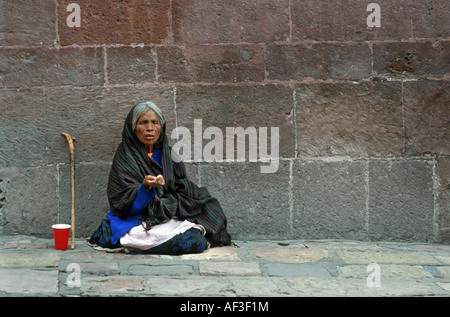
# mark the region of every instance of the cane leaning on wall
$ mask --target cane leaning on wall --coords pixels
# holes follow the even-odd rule
[[[73,138],[70,134],[63,132],[62,133],[66,138],[68,142],[69,146],[70,156],[70,162],[71,168],[70,172],[71,178],[71,230],[71,249],[74,249],[75,245],[74,246],[75,238],[75,163],[74,142],[75,138]]]

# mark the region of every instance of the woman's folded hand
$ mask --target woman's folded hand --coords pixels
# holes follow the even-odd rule
[[[156,176],[148,175],[144,178],[143,184],[146,189],[150,191],[151,187],[159,187],[165,185],[165,182],[163,176],[160,174]]]

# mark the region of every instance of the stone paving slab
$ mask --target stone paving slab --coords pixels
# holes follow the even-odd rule
[[[267,269],[267,273],[269,276],[290,277],[331,277],[330,272],[324,267],[315,263],[299,263],[301,264],[293,263],[263,263],[262,266]]]
[[[435,272],[437,272],[437,275],[441,278],[446,279],[450,279],[450,266],[440,266],[442,267],[437,267]]]
[[[83,239],[77,239],[74,250],[56,251],[51,239],[22,236],[0,237],[0,296],[63,296],[104,297],[116,296],[133,297],[215,297],[219,298],[236,297],[316,297],[355,296],[359,297],[388,296],[450,296],[450,247],[445,245],[380,242],[340,241],[319,240],[315,241],[236,241],[237,247],[211,248],[200,254],[189,254],[180,256],[109,253],[92,249]],[[371,270],[369,264],[376,264],[378,272]],[[379,273],[378,280],[372,275]]]
[[[0,268],[0,292],[19,295],[57,295],[58,289],[58,270],[52,270],[48,271],[18,268],[14,269],[8,268]]]
[[[132,275],[161,275],[165,276],[180,275],[187,275],[194,274],[196,269],[191,265],[169,265],[165,264],[161,265],[151,265],[131,264],[127,271],[127,274]]]
[[[426,270],[423,266],[411,265],[379,264],[380,272],[382,275],[383,279],[417,279],[430,278],[432,277],[431,273]],[[364,279],[368,277],[367,265],[347,265],[338,267],[337,271],[340,278]]]
[[[79,267],[80,272],[82,272],[85,274],[108,275],[113,275],[118,274],[121,272],[117,263],[105,262],[83,263],[82,262],[77,264]],[[73,272],[73,268],[72,270],[69,266],[66,266],[66,272]]]
[[[340,279],[339,281],[345,291],[345,296],[354,297],[370,297],[415,296],[413,297],[422,296],[435,296],[437,295],[446,296],[442,289],[438,289],[437,286],[432,283],[425,283],[414,280],[385,280],[381,282],[379,287],[368,287],[364,280],[358,279]]]
[[[261,274],[259,263],[251,262],[211,262],[201,261],[199,264],[200,274],[205,275],[214,275],[221,276],[225,275],[234,276],[257,276]]]
[[[441,263],[436,259],[429,255],[416,252],[394,252],[390,251],[384,252],[374,252],[358,251],[338,250],[337,255],[346,263],[364,264],[373,263],[392,263],[415,264],[425,264],[429,265],[436,264]]]
[[[441,263],[450,265],[450,256],[438,256],[440,255],[436,256],[436,257]],[[449,252],[450,254],[450,251]]]
[[[85,278],[81,279],[80,288],[81,286],[81,294],[87,296],[91,295],[104,296],[107,294],[110,296],[132,296],[138,294],[138,292],[145,290],[145,289],[142,277],[128,276],[100,277],[94,277],[90,276]]]
[[[155,296],[175,296],[190,297],[213,296],[235,296],[235,293],[231,285],[228,277],[220,276],[216,277],[210,276],[171,277],[157,276],[147,277],[145,281],[148,288],[148,294]]]
[[[286,296],[305,297],[303,296],[314,297],[338,297],[345,296],[347,292],[343,287],[341,283],[335,278],[311,277],[296,277],[294,278],[281,278],[277,281],[277,285],[284,291],[284,295]]]
[[[318,249],[301,249],[287,248],[283,249],[277,248],[279,249],[261,249],[255,250],[250,252],[250,256],[267,260],[272,261],[278,261],[283,258],[283,262],[297,263],[312,262],[318,261],[328,256],[328,252],[326,250]]]
[[[441,282],[437,282],[438,285],[444,290],[448,292],[450,292],[450,282],[446,283]]]
[[[20,253],[0,254],[0,267],[27,267],[31,266],[40,267],[53,267],[58,266],[58,261],[60,260],[60,256],[58,254],[51,252],[45,252],[41,253]]]
[[[219,260],[234,261],[238,261],[242,260],[238,257],[237,252],[235,249],[227,247],[224,247],[220,248],[210,248],[201,253],[197,254],[189,254],[181,255],[181,258],[185,260]]]

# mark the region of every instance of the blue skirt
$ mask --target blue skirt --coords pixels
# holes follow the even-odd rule
[[[200,253],[207,249],[208,245],[205,237],[201,231],[195,228],[191,228],[185,232],[177,235],[163,243],[147,250],[134,250],[129,253],[136,254],[155,254],[178,255],[190,253]],[[111,230],[109,220],[105,219],[97,229],[89,240],[88,240],[90,244],[95,244],[101,246],[101,247],[110,249],[121,248],[120,242],[113,244],[111,240]]]

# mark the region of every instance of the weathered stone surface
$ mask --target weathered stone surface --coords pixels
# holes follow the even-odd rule
[[[287,278],[282,278],[274,281],[280,288],[283,294],[291,296],[328,297],[345,296],[346,292],[340,283],[334,278],[312,277],[291,277]]]
[[[265,77],[264,70],[264,47],[261,45],[230,45],[196,45],[183,47],[177,46],[162,46],[157,48],[158,56],[158,73],[160,82],[170,82],[174,81],[191,82],[242,82],[263,81]]]
[[[401,86],[397,83],[380,83],[373,82],[360,84],[302,84],[296,86],[297,120],[298,150],[301,156],[344,156],[359,157],[400,155],[402,147],[402,129]]]
[[[138,103],[149,100],[155,102],[161,109],[166,119],[169,132],[175,127],[173,115],[173,94],[172,89],[154,87],[150,88],[139,88],[121,87],[106,89],[98,88],[60,88],[48,90],[46,94],[46,108],[48,160],[53,163],[69,163],[69,154],[67,142],[60,132],[69,132],[75,139],[75,162],[112,162],[113,156],[121,140],[123,126],[126,116],[132,107]]]
[[[18,249],[31,248],[33,247],[31,239],[27,237],[25,237],[22,239],[21,240],[19,235],[17,238],[11,241],[5,242],[4,244],[0,245],[0,249]],[[1,200],[1,195],[0,198]]]
[[[441,252],[445,254],[450,254],[450,245],[440,244],[422,244],[418,243],[418,244],[407,245],[401,246],[399,248],[400,250],[415,251],[436,252]],[[386,242],[379,244],[381,245],[385,245],[387,246],[391,244],[390,242]],[[450,260],[450,257],[447,259]],[[450,262],[447,263],[450,264]]]
[[[437,161],[436,168],[436,172],[438,176],[439,184],[437,191],[437,200],[436,200],[438,208],[437,219],[437,223],[439,228],[439,232],[436,238],[437,243],[443,243],[450,244],[450,157],[440,157]]]
[[[78,263],[82,262],[80,261],[85,261],[107,259],[109,253],[105,252],[100,252],[96,250],[92,249],[87,251],[85,250],[81,252],[72,252],[70,258]],[[78,250],[77,245],[76,246],[75,250]]]
[[[437,267],[436,269],[439,276],[440,277],[444,279],[450,279],[450,266],[440,266],[442,267]]]
[[[253,262],[214,262],[200,261],[199,266],[200,274],[203,275],[226,276],[230,275],[235,276],[258,276],[262,274],[259,267],[259,263]]]
[[[46,164],[45,151],[45,109],[43,101],[43,93],[41,89],[36,90],[6,89],[0,93],[0,138],[1,142],[0,151],[0,168],[5,167],[39,166]],[[10,178],[5,175],[4,178]],[[2,178],[1,172],[0,179]]]
[[[373,243],[351,241],[323,240],[305,242],[301,240],[290,240],[289,246],[282,246],[275,240],[237,241],[241,248],[232,248],[241,257],[240,261],[217,257],[199,258],[162,255],[116,254],[95,251],[86,245],[84,239],[77,240],[75,250],[59,251],[38,249],[38,245],[46,240],[49,246],[51,240],[28,236],[0,236],[0,296],[98,296],[105,297],[128,296],[181,296],[186,297],[283,296],[449,296],[449,257],[446,252],[449,246],[434,244],[385,242]],[[311,262],[289,262],[293,254],[317,250],[328,255]],[[375,272],[366,269],[369,263],[377,263],[380,268],[380,284],[374,285],[370,274]],[[26,249],[19,250],[2,248],[15,242]],[[275,308],[270,300],[264,299],[259,303],[269,303],[269,311]],[[216,248],[232,256],[231,248]],[[80,268],[79,275],[69,265],[78,264]],[[256,257],[255,253],[262,254],[268,257]],[[179,311],[178,305],[174,310]]]
[[[355,80],[369,77],[371,73],[371,52],[368,45],[364,43],[350,43],[340,44],[318,43],[316,44],[294,44],[270,45],[267,50],[267,76],[269,79],[284,80],[301,80],[306,78],[323,79],[342,79]]]
[[[4,234],[26,233],[27,235],[46,236],[48,237],[52,235],[51,225],[57,223],[59,210],[58,206],[59,202],[56,190],[57,186],[56,170],[56,166],[43,166],[45,167],[27,168],[21,168],[20,173],[9,184],[5,199],[4,216],[5,221],[4,230]]]
[[[120,270],[118,264],[114,262],[99,262],[87,263],[79,262],[81,263],[76,263],[79,265],[80,269],[80,274],[85,274],[106,275],[115,275],[120,273]],[[67,270],[67,268],[66,267],[66,272],[71,272],[71,270]]]
[[[51,0],[41,0],[38,4],[32,0],[16,1],[0,0],[0,6],[2,13],[0,23],[0,46],[25,45],[52,45],[56,39],[54,11],[55,13],[55,1]]]
[[[162,265],[150,265],[132,264],[128,269],[128,273],[132,275],[163,275],[165,276],[184,275],[194,274],[194,269],[192,265],[172,265],[168,264]]]
[[[81,23],[80,27],[69,27],[67,23],[67,17],[72,13],[67,11],[67,6],[74,1],[68,0],[58,0],[58,25],[59,41],[62,46],[74,44],[82,45],[97,44],[150,44],[154,43],[158,44],[168,41],[169,15],[170,1],[166,0],[162,1],[152,1],[140,0],[131,2],[103,0],[93,2],[86,0],[77,0],[76,3],[80,5],[81,13]]]
[[[345,296],[352,297],[378,297],[417,296],[433,296],[436,292],[434,283],[420,283],[419,281],[411,280],[386,280],[388,281],[381,280],[380,287],[370,287],[367,285],[366,278],[362,279],[337,279],[345,291]]]
[[[75,172],[75,193],[76,197],[75,210],[76,215],[75,219],[76,231],[76,237],[90,237],[95,231],[105,217],[109,209],[109,205],[106,193],[106,188],[111,167],[111,163],[96,163],[92,164],[77,164]],[[59,182],[59,221],[63,223],[71,223],[71,188],[70,163],[63,166],[59,166],[58,176]]]
[[[330,273],[321,265],[306,263],[301,264],[285,263],[267,263],[262,265],[267,268],[268,274],[269,276],[292,277],[331,277]]]
[[[120,84],[152,82],[156,80],[155,70],[156,72],[156,63],[155,56],[151,48],[147,47],[121,47],[119,48],[108,48],[107,53],[107,61],[108,79],[110,84]]]
[[[51,252],[44,253],[10,253],[6,255],[2,254],[0,261],[0,266],[3,267],[31,267],[29,266],[36,267],[40,266],[47,267],[53,267],[58,266],[58,262],[60,258],[58,254]]]
[[[380,276],[383,280],[386,279],[415,279],[430,278],[433,276],[428,272],[427,272],[423,266],[415,265],[403,265],[383,264],[379,264],[380,271]],[[357,278],[366,279],[372,272],[372,270],[367,270],[367,265],[347,265],[343,266],[338,266],[337,270],[339,278]]]
[[[256,129],[256,134],[260,135],[259,128],[263,127],[267,128],[267,149],[269,156],[272,147],[271,138],[271,128],[279,128],[279,140],[278,144],[280,157],[293,157],[295,145],[294,131],[292,90],[288,87],[276,85],[226,86],[206,86],[197,85],[192,87],[179,87],[176,94],[178,126],[188,128],[191,134],[192,152],[192,159],[194,159],[194,137],[201,139],[202,135],[194,136],[194,119],[202,119],[202,131],[209,127],[216,127],[221,130],[223,141],[223,158],[226,159],[226,127],[233,128],[241,127],[245,129],[252,127]],[[249,161],[248,154],[248,140],[244,147],[246,148],[245,161]],[[202,150],[210,140],[205,138],[202,143]],[[233,145],[236,152],[238,142],[234,141]],[[259,154],[260,147],[258,142],[257,150]],[[221,136],[215,136],[219,141]]]
[[[382,264],[380,263],[401,264],[410,264],[427,265],[440,264],[433,256],[417,252],[387,252],[359,251],[337,250],[336,252],[340,259],[346,263],[351,264],[366,264],[375,263]]]
[[[450,81],[417,81],[415,82],[405,82],[404,87],[405,118],[406,153],[413,155],[428,153],[445,154],[450,155],[450,131],[449,126],[450,118],[450,114],[448,102],[450,95]]]
[[[177,277],[176,277],[152,276],[145,280],[149,294],[156,294],[160,296],[182,296],[186,297],[199,296],[235,296],[234,290],[231,286],[227,277],[215,276],[214,277],[208,276]]]
[[[235,292],[236,296],[244,296],[242,297],[251,296],[259,297],[266,296],[281,296],[278,294],[283,293],[283,290],[280,291],[280,287],[273,278],[265,277],[244,277],[240,276],[238,277],[229,277],[228,279],[230,282],[230,288]],[[260,301],[254,303],[255,307],[254,311],[270,311],[270,307],[268,301]]]
[[[442,76],[450,71],[450,67],[447,62],[450,57],[448,52],[449,42],[423,42],[401,43],[387,43],[382,42],[373,44],[373,70],[379,74],[390,75],[405,75],[409,77],[423,77],[440,75]]]
[[[93,88],[88,87],[80,89],[62,88],[47,90],[46,97],[47,144],[48,150],[48,160],[53,163],[70,163],[69,149],[66,138],[60,133],[64,132],[68,133],[75,138],[74,144],[75,150],[75,162],[111,161],[116,147],[118,143],[121,128],[118,126],[112,126],[115,120],[116,115],[112,114],[118,109],[112,105],[104,104],[105,93],[103,88]]]
[[[89,296],[90,295],[118,294],[123,295],[134,295],[138,292],[144,290],[144,285],[143,281],[141,277],[127,276],[122,276],[118,277],[82,277],[80,282],[81,290],[81,294]]]
[[[322,240],[318,241],[308,241],[303,244],[309,248],[317,248],[322,249],[333,250],[345,248],[351,250],[372,250],[376,251],[382,249],[379,245],[375,243],[364,241],[333,241]]]
[[[284,239],[290,238],[289,221],[289,204],[288,185],[289,181],[288,162],[280,161],[278,172],[262,174],[260,170],[260,163],[237,163],[201,164],[201,186],[206,187],[212,196],[218,199],[227,217],[229,231],[233,238],[255,239],[269,236],[273,238]]]
[[[162,255],[142,254],[135,254],[123,253],[119,252],[121,253],[113,253],[113,259],[116,260],[123,262],[128,261],[138,261],[143,264],[146,260],[153,259],[165,259],[172,260],[173,258],[172,256],[166,255]],[[168,258],[163,258],[166,257]]]
[[[450,283],[446,283],[438,282],[436,284],[438,285],[444,290],[448,292],[450,292]]]
[[[349,0],[334,2],[323,0],[316,1],[312,0],[293,0],[291,5],[292,23],[292,39],[295,40],[335,41],[350,40],[362,40],[409,39],[411,35],[410,10],[410,0],[380,0],[376,2],[380,6],[381,14],[381,27],[368,27],[367,22],[367,18],[371,12],[366,10],[369,3],[357,0]],[[388,27],[394,25],[396,27]]]
[[[370,238],[374,240],[401,241],[424,241],[431,240],[433,236],[434,219],[433,210],[434,201],[433,197],[432,162],[424,160],[407,160],[403,161],[391,160],[385,161],[369,161],[369,195],[368,199],[369,216],[368,225]]]
[[[440,261],[445,264],[449,264],[450,266],[450,256],[436,256],[436,258]]]
[[[210,248],[201,253],[195,254],[185,254],[180,257],[184,260],[218,260],[235,261],[239,261],[240,259],[237,254],[236,250],[232,248],[224,247],[216,247],[214,248]]]
[[[414,38],[423,38],[448,37],[450,34],[450,26],[447,22],[447,13],[450,12],[450,3],[445,0],[439,0],[431,2],[410,1],[412,31]]]
[[[175,43],[225,43],[248,42],[255,43],[287,40],[289,33],[289,1],[285,0],[268,0],[234,1],[215,2],[199,0],[179,0],[172,2],[172,14],[174,39]]]
[[[346,239],[366,239],[367,235],[366,228],[366,180],[365,175],[366,163],[359,161],[347,161],[327,162],[314,160],[305,162],[295,162],[293,169],[293,195],[294,199],[293,224],[294,237],[304,239],[327,239],[332,237]]]
[[[58,291],[58,271],[56,270],[47,271],[26,269],[8,269],[0,268],[0,291],[12,294],[23,295],[35,295],[39,296],[48,295],[55,295]]]
[[[100,85],[104,83],[102,48],[63,48],[59,49],[47,48],[17,48],[13,49],[9,48],[5,49],[0,49],[2,74],[0,87],[21,87],[44,86],[55,86],[66,85],[81,86]]]
[[[315,262],[327,257],[329,256],[327,250],[319,249],[303,249],[285,248],[283,249],[262,249],[258,250],[250,251],[250,255],[255,257],[264,259],[270,261],[274,261],[292,263],[298,263]]]

